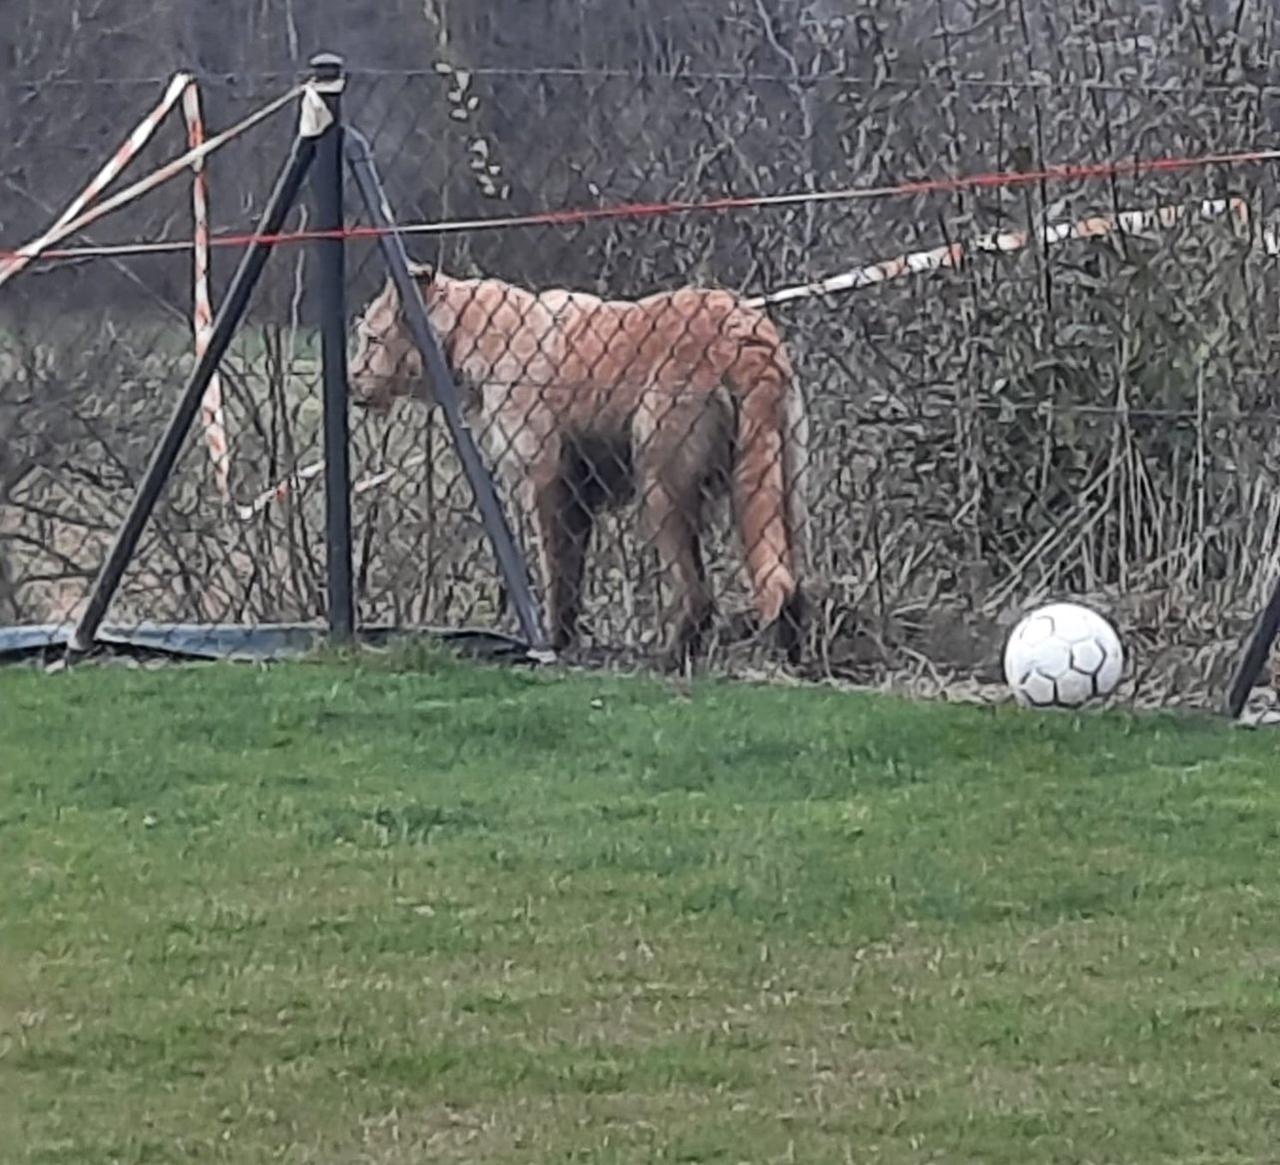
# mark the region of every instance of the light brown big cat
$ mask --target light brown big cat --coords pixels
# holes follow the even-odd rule
[[[804,611],[801,587],[808,526],[805,490],[808,424],[788,354],[771,320],[730,292],[687,287],[633,301],[607,301],[585,293],[554,290],[537,294],[496,279],[461,279],[415,267],[430,319],[463,392],[469,414],[503,473],[515,484],[536,525],[554,647],[562,649],[574,641],[581,604],[585,558],[595,516],[603,509],[636,500],[675,600],[667,614],[666,663],[678,666],[698,653],[714,612],[699,545],[707,502],[730,490],[759,618],[764,626],[775,625],[790,661],[799,659]],[[420,353],[413,342],[390,279],[358,319],[351,382],[354,403],[386,411],[396,397],[417,395],[431,402]]]

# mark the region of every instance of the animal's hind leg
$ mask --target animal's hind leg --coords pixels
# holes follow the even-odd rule
[[[707,416],[707,401],[678,406],[669,399],[642,411],[636,426],[636,472],[646,532],[658,554],[663,583],[673,594],[663,619],[668,631],[661,662],[668,668],[681,668],[699,656],[715,613],[700,546],[703,494],[715,418]]]
[[[783,607],[778,620],[776,632],[779,645],[788,663],[793,667],[797,667],[802,661],[809,619],[809,606],[803,587],[797,586]]]
[[[664,585],[673,593],[663,617],[668,631],[661,658],[664,667],[674,669],[683,667],[701,655],[706,634],[714,618],[714,606],[707,582],[698,533],[698,515],[689,510],[698,503],[697,491],[672,490],[670,484],[654,483],[646,492],[644,507],[646,526],[659,559]]]

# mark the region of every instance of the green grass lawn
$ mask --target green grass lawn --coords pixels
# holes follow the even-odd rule
[[[843,692],[701,684],[688,695],[655,682],[477,670],[413,652],[382,661],[136,671],[0,672],[0,1152],[3,1162],[766,1162],[1265,1162],[1280,1154],[1280,758],[1277,737],[1172,717],[1074,716],[922,705]]]

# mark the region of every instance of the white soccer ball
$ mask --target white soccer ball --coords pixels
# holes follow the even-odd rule
[[[1043,606],[1026,615],[1013,630],[1006,644],[1004,656],[1005,678],[1018,703],[1025,707],[1075,708],[1112,693],[1122,677],[1124,657],[1120,638],[1108,620],[1090,608],[1074,603],[1061,602]]]

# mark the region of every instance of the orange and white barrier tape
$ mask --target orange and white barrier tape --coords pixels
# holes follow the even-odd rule
[[[67,237],[78,233],[111,212],[133,201],[181,173],[270,116],[295,99],[304,87],[297,86],[226,130],[195,147],[107,199],[73,217],[63,216],[63,220],[35,242],[22,249],[33,253],[18,256],[0,271],[0,286],[16,273],[20,265],[24,266],[45,249]]]
[[[80,231],[98,219],[135,200],[189,168],[193,171],[193,330],[196,360],[205,354],[212,334],[213,312],[209,286],[210,239],[207,180],[203,159],[291,102],[306,86],[297,86],[213,138],[206,139],[196,78],[188,73],[176,73],[158,104],[143,118],[107,162],[45,233],[22,247],[0,265],[0,286],[61,240]],[[145,147],[165,117],[181,99],[189,151],[97,205],[93,202]],[[202,399],[201,422],[213,466],[216,484],[224,503],[231,504],[229,450],[220,379],[215,372]]]
[[[69,233],[66,229],[84,210],[125,168],[150,140],[163,119],[194,82],[190,75],[178,72],[172,79],[160,101],[138,124],[103,166],[45,233],[18,249],[0,268],[0,285],[19,272],[51,245]]]
[[[289,478],[264,491],[249,504],[236,507],[241,520],[250,520],[273,504],[282,501],[292,493],[298,493],[305,484],[319,475],[324,469],[325,461],[319,460],[303,467]],[[401,472],[426,462],[426,453],[419,452],[410,455],[397,468],[378,471],[356,480],[352,486],[352,493],[358,496],[383,484]]]
[[[212,334],[213,314],[209,286],[209,268],[210,256],[207,181],[202,158],[192,163],[193,255],[193,328],[196,360],[200,360],[207,349]],[[220,377],[215,369],[202,399],[200,417],[214,470],[216,485],[224,502],[230,505],[230,455],[223,408]],[[183,92],[183,113],[186,121],[189,147],[196,150],[204,143],[204,130],[198,86],[192,81]]]
[[[1110,234],[1139,234],[1155,228],[1169,229],[1185,216],[1186,206],[1172,205],[1145,211],[1139,210],[1093,216],[1070,223],[1049,224],[1036,233],[1024,230],[997,232],[978,237],[968,245],[956,243],[902,255],[892,259],[870,264],[815,282],[781,289],[747,300],[748,306],[759,307],[869,287],[908,275],[957,268],[969,251],[1006,253],[1023,249],[1036,239],[1049,246],[1073,240],[1100,238]],[[1243,199],[1235,197],[1228,199],[1204,200],[1199,205],[1200,217],[1211,220],[1230,213],[1243,225],[1249,222],[1249,210]]]

